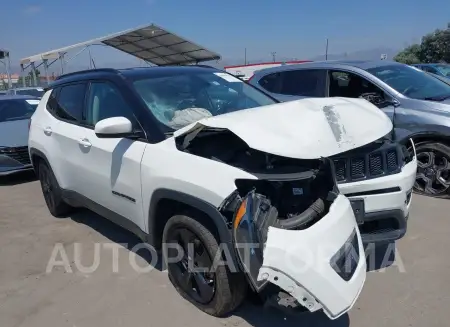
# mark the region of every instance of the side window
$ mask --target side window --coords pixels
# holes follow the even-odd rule
[[[258,81],[259,85],[269,92],[275,93],[279,93],[280,91],[281,82],[280,73],[274,73],[265,76]]]
[[[58,88],[56,88],[52,90],[46,105],[47,110],[53,114],[57,115],[56,114],[57,108],[58,107],[57,96],[60,89]]]
[[[325,87],[323,82],[325,74],[325,70],[291,70],[289,71],[284,71],[280,73],[281,77],[281,81],[280,94],[289,95],[303,96],[318,97],[325,97]]]
[[[289,70],[271,74],[266,76],[259,81],[260,85],[269,92],[281,94],[285,95],[300,96],[321,97],[325,96],[325,92],[324,81],[325,71],[319,70],[308,70]]]
[[[424,71],[436,74],[439,74],[438,70],[433,67],[428,66],[424,66],[423,69]]]
[[[86,116],[86,124],[90,126],[95,126],[96,123],[104,119],[114,117],[123,117],[127,118],[135,125],[136,120],[135,120],[132,109],[127,103],[117,88],[108,82],[92,82],[88,92]]]
[[[365,94],[370,93],[376,93],[381,96],[385,93],[372,83],[366,79],[350,72],[340,71],[335,70],[329,72],[329,97],[341,97],[358,98]]]
[[[57,99],[56,107],[54,113],[58,117],[65,120],[76,122],[81,122],[85,97],[86,84],[71,84],[73,85],[61,86]]]

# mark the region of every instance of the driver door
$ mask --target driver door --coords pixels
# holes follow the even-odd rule
[[[97,204],[114,212],[122,217],[127,219],[142,230],[145,229],[141,192],[141,160],[147,143],[126,138],[97,138],[94,129],[96,122],[113,117],[125,117],[131,121],[136,130],[140,128],[131,108],[125,98],[117,87],[109,81],[95,81],[90,83],[86,101],[85,124],[82,137],[83,142],[78,149],[83,157],[84,170],[85,174],[81,177],[86,181],[81,184],[83,195]]]

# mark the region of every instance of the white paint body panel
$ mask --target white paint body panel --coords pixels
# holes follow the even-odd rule
[[[304,296],[311,305],[307,307],[312,311],[322,308],[331,319],[335,319],[350,310],[358,297],[364,284],[366,276],[366,264],[363,246],[356,222],[348,199],[344,195],[339,195],[332,205],[328,214],[312,226],[305,230],[285,230],[269,227],[268,238],[265,248],[263,264],[259,272],[258,280],[267,279],[279,286],[298,300],[302,305]],[[344,280],[335,272],[330,264],[330,259],[347,240],[355,229],[357,233],[359,250],[360,255],[358,265],[354,274],[348,282]],[[314,305],[313,299],[318,299],[319,305]]]
[[[175,133],[176,137],[207,127],[223,129],[228,129],[247,143],[250,148],[286,157],[301,159],[313,159],[332,156],[370,143],[388,134],[393,128],[391,120],[374,105],[363,99],[335,98],[307,98],[303,99],[234,112],[200,120],[179,130]]]
[[[75,190],[84,196],[120,215],[128,219],[138,226],[142,230],[146,231],[146,221],[148,216],[143,214],[143,204],[141,190],[141,160],[147,144],[143,142],[135,141],[123,138],[98,138],[93,129],[81,128],[82,132],[81,138],[88,142],[91,146],[87,147],[77,144],[77,148],[73,150],[79,159],[79,166],[78,170],[74,170],[76,182]],[[119,194],[125,195],[135,200],[134,202],[129,199],[125,198]]]

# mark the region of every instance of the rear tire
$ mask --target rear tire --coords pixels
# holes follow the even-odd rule
[[[73,208],[66,203],[63,199],[62,195],[62,191],[51,169],[44,161],[40,161],[38,168],[38,176],[40,181],[43,194],[46,204],[51,214],[56,217],[62,217],[67,215]]]
[[[191,274],[202,274],[202,280],[214,280],[214,293],[208,302],[198,300],[199,296],[195,295],[194,292],[203,293],[198,291],[203,287],[197,286],[196,282],[199,277],[191,277],[192,281],[187,283],[190,286],[186,287],[183,276],[189,275],[189,268],[187,268],[183,274],[180,274],[180,268],[183,264],[183,259],[178,263],[168,263],[168,274],[170,280],[178,292],[187,300],[203,311],[213,316],[222,317],[229,314],[241,305],[245,298],[247,292],[248,286],[244,275],[240,273],[231,273],[226,266],[220,265],[210,273],[198,273],[194,272]],[[185,248],[182,242],[176,241],[184,230],[189,236],[189,243],[193,244],[194,252],[189,258],[195,267],[205,267],[209,265],[195,265],[196,260],[200,261],[201,254],[197,254],[195,247],[202,245],[212,263],[219,248],[218,242],[211,232],[203,225],[196,220],[190,217],[182,215],[177,215],[169,219],[165,226],[163,234],[163,250],[164,262],[168,262],[167,260],[170,254],[165,244],[178,244]]]

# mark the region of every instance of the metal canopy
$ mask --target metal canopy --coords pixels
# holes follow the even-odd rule
[[[31,64],[37,61],[43,61],[61,59],[67,51],[80,47],[85,47],[96,44],[103,44],[114,48],[158,66],[167,65],[180,65],[193,64],[205,61],[216,60],[221,59],[220,55],[188,40],[174,34],[156,25],[152,24],[145,26],[128,30],[77,44],[24,58],[20,62],[22,66]]]

